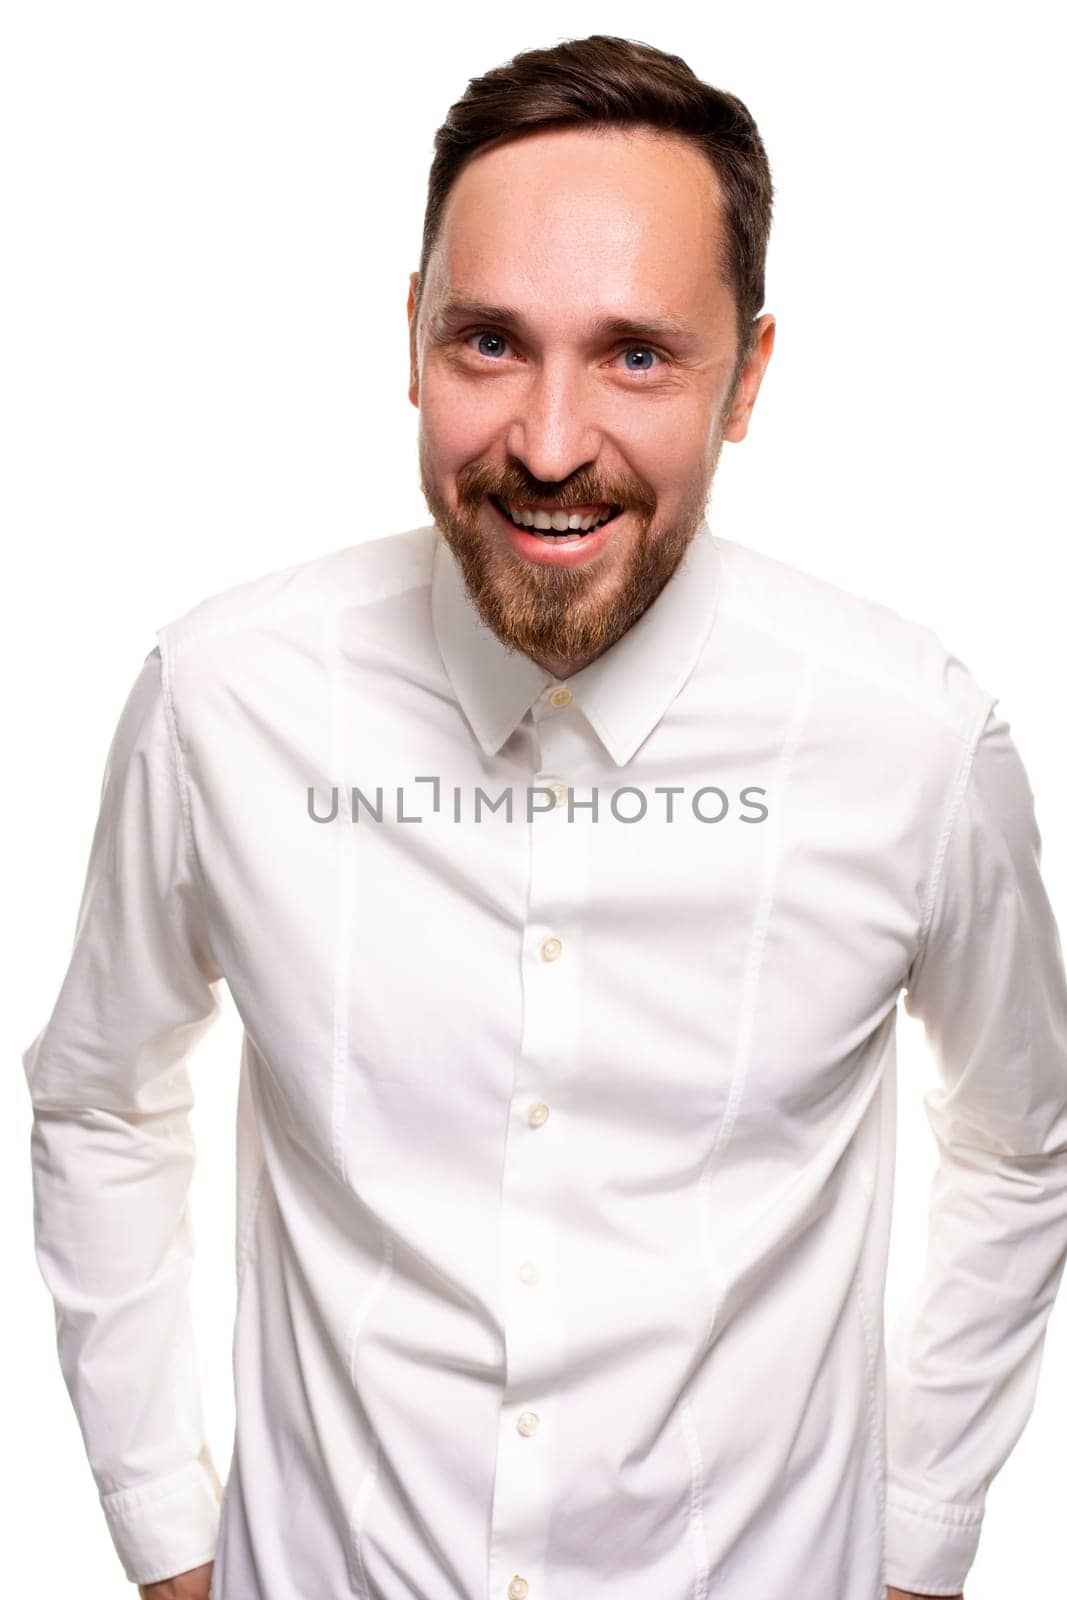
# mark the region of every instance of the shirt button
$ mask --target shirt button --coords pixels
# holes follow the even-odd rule
[[[530,1105],[528,1112],[528,1121],[531,1126],[536,1127],[541,1126],[549,1116],[549,1107],[541,1100]]]
[[[531,1261],[527,1261],[522,1264],[519,1271],[519,1277],[523,1283],[532,1285],[538,1282],[540,1276],[539,1269],[536,1263]]]
[[[507,1592],[509,1600],[524,1600],[528,1593],[528,1583],[520,1575],[515,1575],[509,1584]]]
[[[517,1430],[524,1436],[530,1436],[537,1431],[539,1424],[539,1418],[536,1413],[527,1411],[521,1414],[517,1423]]]
[[[542,941],[540,947],[542,956],[545,961],[555,960],[562,951],[562,943],[556,936],[549,936]]]
[[[549,696],[550,703],[555,707],[565,707],[571,701],[572,693],[566,686],[555,689]]]
[[[567,788],[562,782],[556,781],[547,786],[551,791],[555,798],[555,807],[558,808],[562,806],[566,803],[567,795]]]

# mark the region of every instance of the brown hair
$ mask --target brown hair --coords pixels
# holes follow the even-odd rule
[[[466,163],[478,153],[539,130],[563,126],[642,127],[668,132],[689,140],[704,153],[716,172],[723,197],[725,229],[723,257],[716,265],[735,296],[738,342],[735,382],[751,349],[765,291],[765,264],[774,190],[765,149],[752,115],[738,98],[701,81],[682,58],[639,41],[597,33],[583,39],[562,41],[550,49],[528,49],[469,83],[465,94],[453,104],[435,136],[414,309],[416,317],[430,257],[439,233],[448,194]]]

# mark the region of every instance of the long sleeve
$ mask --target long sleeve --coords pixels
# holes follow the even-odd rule
[[[187,1201],[195,1154],[188,1115],[193,1100],[185,1059],[218,1014],[220,973],[211,957],[202,922],[180,788],[176,736],[159,645],[148,654],[125,703],[109,750],[71,958],[50,1018],[22,1057],[34,1109],[30,1145],[37,1261],[55,1305],[58,1354],[110,1532],[128,1579],[145,1584],[214,1558],[222,1487],[205,1440],[188,1290],[194,1242]]]
[[[1046,1328],[1067,1254],[1067,992],[1058,930],[1040,874],[1041,843],[1030,785],[1006,723],[991,706],[964,766],[946,824],[927,932],[910,974],[903,1006],[922,1020],[940,1078],[923,1102],[939,1151],[930,1197],[928,1245],[924,1276],[894,1325],[887,1349],[888,1411],[887,1582],[930,1595],[959,1593],[975,1557],[988,1486],[1021,1435],[1034,1403]]]

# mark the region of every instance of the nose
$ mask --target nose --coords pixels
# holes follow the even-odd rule
[[[564,482],[580,469],[594,464],[600,449],[599,431],[591,413],[592,399],[579,376],[563,365],[545,362],[532,376],[528,384],[523,385],[507,430],[506,443],[509,454],[521,461],[530,475],[546,485]]]

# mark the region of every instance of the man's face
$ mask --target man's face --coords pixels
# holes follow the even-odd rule
[[[613,645],[654,600],[677,567],[702,517],[722,441],[742,439],[773,342],[774,318],[761,317],[755,347],[733,395],[729,391],[738,351],[734,298],[717,273],[722,228],[717,177],[702,153],[681,140],[632,129],[600,131],[557,129],[531,135],[473,158],[451,190],[415,321],[413,273],[408,303],[412,401],[419,409],[420,483],[434,522],[458,559],[472,602],[499,638],[564,678]],[[563,542],[513,523],[498,503],[588,518],[610,506],[618,512],[598,529]]]

